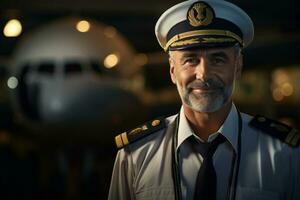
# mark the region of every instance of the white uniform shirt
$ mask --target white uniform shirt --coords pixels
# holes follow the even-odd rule
[[[300,200],[300,147],[293,148],[283,143],[279,140],[267,134],[253,128],[248,125],[252,117],[242,113],[241,157],[236,192],[236,199],[243,200],[251,199],[260,200],[275,200],[277,199]],[[175,120],[176,116],[172,116],[166,119],[166,128],[151,134],[148,136],[127,146],[119,151],[117,155],[113,171],[109,195],[109,199],[113,200],[120,199],[174,199],[174,189],[172,175],[172,137],[175,131]],[[238,151],[237,145],[238,139],[238,115],[235,106],[232,106],[230,113],[217,133],[210,136],[209,141],[213,140],[218,133],[224,135],[227,141],[218,147],[213,157],[214,164],[217,176],[217,199],[222,200],[227,198],[227,193],[229,186],[230,173],[233,153]],[[200,154],[195,152],[186,138],[195,136],[186,119],[181,109],[180,120],[178,130],[178,141],[177,150],[179,154],[179,167],[181,182],[182,195],[183,199],[193,199],[194,187],[198,171],[202,162],[202,158]]]

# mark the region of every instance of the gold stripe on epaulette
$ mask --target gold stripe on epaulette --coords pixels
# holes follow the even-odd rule
[[[119,149],[123,147],[124,145],[122,140],[121,135],[119,135],[115,137],[115,142],[118,149],[119,147]]]
[[[285,140],[286,143],[288,144],[292,144],[293,139],[295,136],[297,132],[297,130],[296,129],[292,129],[287,136]]]
[[[127,138],[127,133],[125,132],[121,134],[122,142],[123,140],[123,144],[125,147],[128,143],[129,145],[128,136]]]

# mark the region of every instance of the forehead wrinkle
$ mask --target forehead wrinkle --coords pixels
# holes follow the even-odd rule
[[[208,56],[213,57],[220,57],[229,58],[228,54],[222,51],[223,52],[216,52],[208,53]]]
[[[228,48],[224,49],[213,49],[207,52],[207,55],[210,56],[219,56],[227,58],[231,58],[232,55],[235,55],[235,52],[233,48]]]
[[[178,54],[182,57],[197,57],[202,55],[200,54],[203,54],[205,50],[186,50],[182,51],[177,51],[181,53]]]
[[[186,51],[182,51],[181,55],[180,53],[180,58],[193,57],[205,57],[209,56],[209,57],[213,56],[217,56],[228,57],[226,58],[230,57],[230,52],[225,50],[226,49],[200,49],[202,50]]]

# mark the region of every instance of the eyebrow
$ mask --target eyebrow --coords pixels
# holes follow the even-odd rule
[[[180,62],[181,62],[185,61],[183,60],[187,58],[198,57],[199,55],[199,53],[197,52],[187,51],[183,53],[180,58]]]
[[[184,52],[182,56],[182,58],[187,57],[192,57],[199,56],[199,53],[193,52]]]
[[[208,56],[211,57],[220,57],[224,58],[228,60],[229,58],[229,56],[225,53],[223,51],[220,51],[216,52],[208,53]]]
[[[229,58],[229,57],[225,52],[221,51],[216,51],[214,52],[203,52],[209,57],[221,57],[228,60]],[[188,52],[184,52],[181,57],[180,60],[181,61],[186,58],[193,57],[197,57],[202,53],[198,52],[194,52],[190,51],[192,52],[186,51]]]

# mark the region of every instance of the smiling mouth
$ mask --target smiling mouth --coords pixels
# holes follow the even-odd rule
[[[217,89],[215,88],[204,89],[202,88],[191,88],[191,91],[195,93],[201,94],[212,93],[216,92]]]

